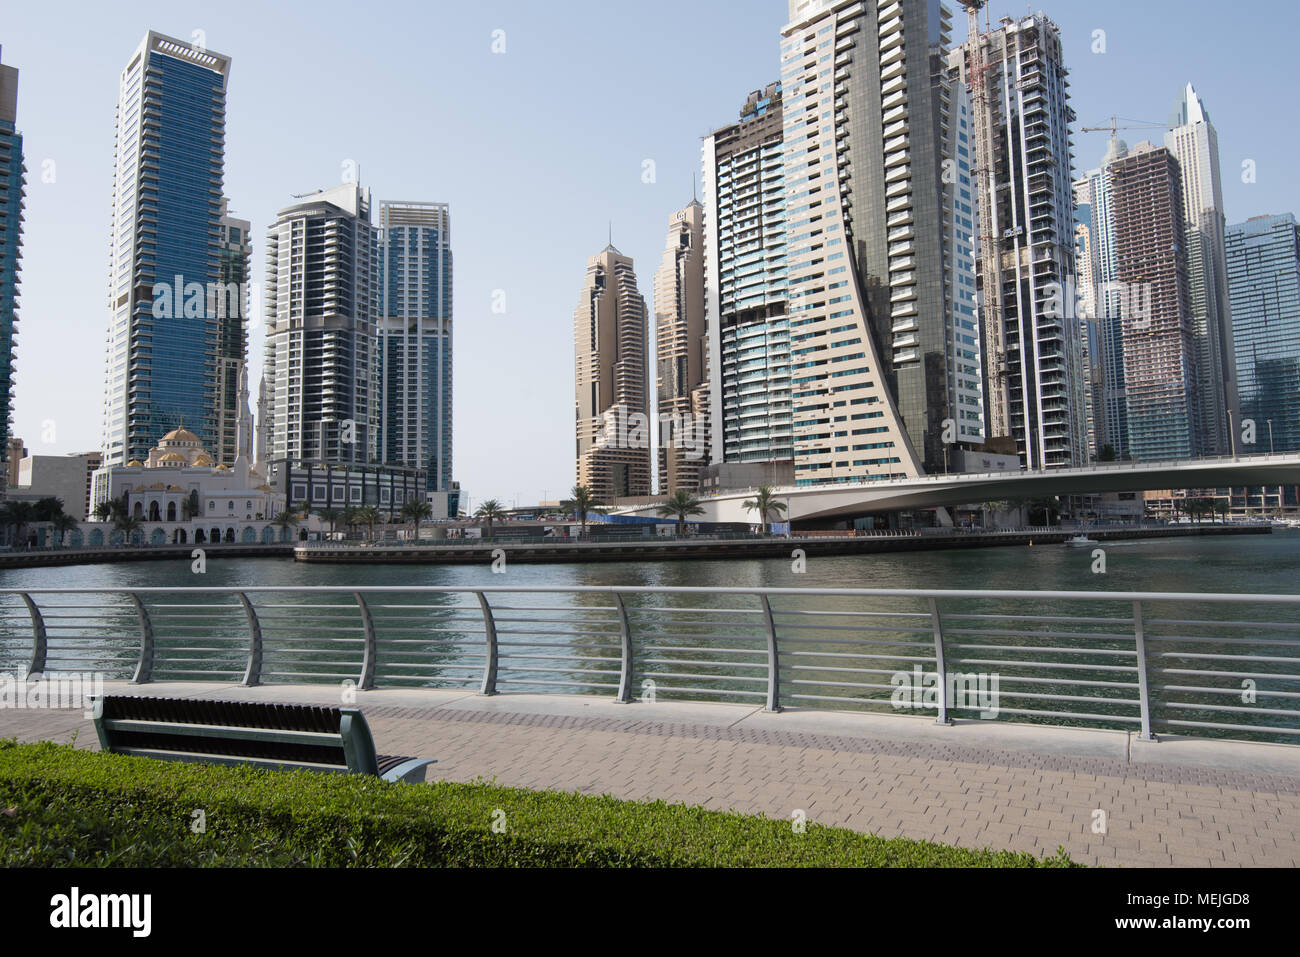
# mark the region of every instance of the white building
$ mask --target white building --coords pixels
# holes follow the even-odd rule
[[[284,537],[283,530],[273,526],[272,519],[285,507],[268,484],[261,466],[250,464],[246,456],[238,456],[230,466],[215,462],[192,432],[181,427],[167,434],[144,460],[131,460],[127,465],[105,465],[92,476],[91,513],[101,503],[126,499],[128,514],[142,522],[138,539],[150,544],[227,543],[271,543]],[[123,535],[110,522],[92,523],[85,531],[84,545],[111,544]]]
[[[1198,375],[1197,394],[1201,408],[1200,419],[1206,434],[1204,446],[1205,455],[1230,454],[1232,446],[1228,438],[1230,414],[1239,421],[1237,389],[1225,247],[1226,228],[1221,185],[1217,134],[1199,97],[1190,82],[1175,102],[1170,131],[1165,135],[1164,146],[1180,163],[1188,278],[1192,314],[1193,342],[1196,350]]]

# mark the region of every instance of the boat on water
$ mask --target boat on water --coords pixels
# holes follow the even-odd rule
[[[1085,534],[1078,534],[1066,540],[1064,543],[1067,547],[1080,547],[1099,544],[1097,540],[1092,539]]]

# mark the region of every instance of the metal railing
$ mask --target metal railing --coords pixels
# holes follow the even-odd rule
[[[1300,722],[1300,596],[1069,591],[902,590],[794,588],[516,587],[504,586],[279,587],[0,590],[0,672],[92,672],[142,683],[157,680],[216,680],[255,685],[280,682],[350,682],[361,688],[411,686],[611,694],[619,702],[661,697],[750,702],[776,712],[786,705],[929,714],[946,724],[952,716],[1129,729],[1148,739],[1161,732],[1297,742]]]

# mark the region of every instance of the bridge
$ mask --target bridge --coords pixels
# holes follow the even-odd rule
[[[773,493],[787,507],[782,516],[792,521],[827,520],[879,512],[946,507],[992,501],[1024,499],[1058,495],[1165,489],[1300,485],[1300,452],[1156,462],[1124,462],[1100,464],[1080,468],[927,475],[909,479],[778,487]],[[696,522],[758,522],[756,513],[743,507],[757,489],[728,490],[699,499],[705,513],[691,517]],[[657,517],[658,500],[613,510],[613,514]]]

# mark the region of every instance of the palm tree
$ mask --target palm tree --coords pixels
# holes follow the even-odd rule
[[[315,513],[321,520],[329,523],[329,529],[331,537],[335,531],[336,525],[342,514],[339,509],[327,506],[315,509]]]
[[[423,499],[413,499],[402,506],[400,514],[405,518],[414,522],[414,541],[419,542],[420,522],[431,518],[432,508],[429,502]]]
[[[589,488],[583,485],[575,485],[571,491],[571,498],[561,502],[561,508],[578,520],[585,531],[589,512],[596,511],[604,507],[597,499]]]
[[[95,506],[93,513],[98,521],[105,522],[113,512],[113,505],[107,501],[103,501]]]
[[[705,511],[700,502],[687,491],[683,490],[678,490],[661,505],[657,511],[659,515],[666,517],[676,517],[677,523],[677,532],[679,536],[684,534],[685,521],[688,516],[701,514]]]
[[[356,511],[356,521],[368,525],[368,540],[373,541],[375,524],[382,520],[382,514],[376,506],[368,505],[361,508]]]
[[[341,511],[339,518],[345,529],[347,537],[350,538],[356,524],[358,524],[358,509],[347,504]]]
[[[125,544],[131,544],[135,533],[140,530],[143,523],[141,519],[135,517],[127,514],[117,516],[114,522],[114,528],[123,532]]]
[[[298,517],[290,510],[286,509],[275,516],[272,520],[272,524],[282,529],[281,541],[287,541],[288,537],[287,533],[290,528],[297,526],[298,522]]]
[[[63,501],[56,497],[50,496],[39,499],[33,506],[34,520],[38,522],[52,522],[56,516],[63,514]]]
[[[768,534],[769,526],[768,517],[770,513],[782,514],[786,509],[786,505],[775,499],[773,488],[768,486],[759,486],[755,498],[743,502],[743,508],[748,511],[758,511],[764,534]]]
[[[52,523],[54,530],[58,532],[60,537],[60,544],[67,545],[68,533],[79,527],[79,523],[75,518],[65,513],[61,512],[53,518]]]
[[[5,526],[12,525],[14,529],[14,542],[24,542],[23,530],[35,519],[35,510],[32,503],[18,501],[5,504],[6,516]]]
[[[486,520],[488,537],[492,537],[494,520],[505,518],[505,512],[500,502],[495,499],[488,499],[480,504],[475,513],[475,517]]]

